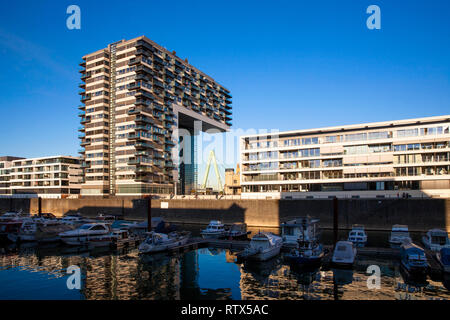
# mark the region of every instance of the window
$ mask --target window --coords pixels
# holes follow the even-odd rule
[[[416,128],[414,129],[409,129],[401,130],[397,130],[397,137],[407,137],[418,136],[418,129]]]

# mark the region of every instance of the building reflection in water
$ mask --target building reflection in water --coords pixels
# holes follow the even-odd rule
[[[279,257],[263,263],[235,263],[236,255],[232,251],[220,249],[201,249],[171,256],[165,254],[139,255],[136,249],[118,252],[80,252],[57,248],[29,247],[23,246],[18,249],[8,249],[0,255],[0,272],[5,269],[17,268],[32,272],[46,273],[48,279],[67,277],[66,270],[71,265],[80,266],[82,273],[82,288],[80,292],[82,299],[165,299],[172,300],[213,299],[211,300],[238,298],[243,300],[256,299],[336,299],[340,300],[367,299],[450,299],[449,285],[450,278],[438,279],[427,279],[423,282],[412,279],[402,272],[397,262],[390,262],[374,259],[360,259],[353,270],[302,270],[286,263]],[[367,280],[370,275],[365,273],[368,265],[380,265],[382,275],[381,280],[381,289],[368,289]],[[207,273],[213,270],[220,273],[230,269],[230,264],[239,270],[232,273],[236,278],[216,281]],[[203,276],[202,285],[198,283]]]

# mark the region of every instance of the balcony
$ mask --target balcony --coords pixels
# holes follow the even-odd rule
[[[77,108],[81,110],[85,109],[85,105],[78,105],[78,107]]]
[[[137,115],[135,119],[133,120],[137,123],[142,122],[147,123],[154,124],[154,120],[151,118],[141,115]]]
[[[79,117],[84,117],[86,113],[84,112],[86,111],[82,111],[78,112],[78,114]]]
[[[131,66],[139,64],[141,61],[142,60],[137,58],[133,58],[128,62],[128,66]]]
[[[91,99],[91,94],[86,94],[88,95],[82,95],[81,100],[83,102],[85,102]]]
[[[91,118],[89,117],[82,117],[80,121],[81,124],[86,124],[84,123],[90,122]]]
[[[85,131],[85,127],[83,126],[79,126],[78,129],[78,131],[83,132]]]
[[[153,145],[145,142],[136,142],[134,146],[135,146],[136,149],[153,149],[154,147]]]

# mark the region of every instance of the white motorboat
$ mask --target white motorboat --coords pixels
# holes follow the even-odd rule
[[[294,219],[281,223],[281,234],[283,241],[283,245],[290,247],[297,247],[299,241],[318,241],[319,237],[319,231],[318,224],[320,220],[312,218],[308,216],[306,217],[298,217]]]
[[[247,224],[245,223],[234,223],[231,227],[227,235],[228,237],[232,239],[243,238],[247,238],[247,235],[251,232],[247,231]]]
[[[110,245],[113,240],[117,235],[113,234],[110,225],[103,223],[88,223],[84,224],[77,229],[60,233],[59,235],[61,239],[65,244],[72,245],[78,245],[101,246],[105,246]]]
[[[450,248],[450,240],[446,231],[439,229],[431,229],[423,236],[422,241],[425,247],[430,250],[435,251],[439,251],[443,248]]]
[[[168,234],[152,232],[149,232],[146,239],[140,244],[138,249],[142,253],[154,253],[164,251],[174,247],[181,246],[187,243],[187,242],[190,237],[191,233],[186,231],[180,232],[175,231]]]
[[[348,241],[338,241],[335,246],[333,254],[331,261],[333,265],[337,266],[346,267],[352,267],[354,263],[356,256],[357,251],[352,242]]]
[[[400,225],[396,224],[397,225],[393,225],[389,241],[391,247],[395,247],[398,248],[404,243],[411,243],[412,241],[409,233],[408,226],[404,225]]]
[[[220,221],[216,220],[212,220],[206,228],[207,229],[201,230],[201,234],[203,238],[218,238],[223,237],[227,235],[227,230],[225,230],[224,224]]]
[[[0,222],[20,221],[24,221],[31,220],[31,215],[28,213],[24,213],[21,211],[17,212],[7,212],[0,216]]]
[[[271,233],[267,232],[260,232],[254,236],[253,236],[248,247],[237,255],[238,258],[243,259],[255,260],[262,261],[266,261],[279,254],[282,246],[283,242],[282,238]]]
[[[352,242],[356,247],[364,247],[367,243],[367,234],[365,233],[364,226],[360,225],[354,225],[353,224],[352,229],[349,233],[348,237],[348,241]]]
[[[49,220],[41,218],[37,218],[32,221],[27,221],[23,222],[19,230],[15,233],[8,234],[8,239],[13,242],[37,241],[40,242],[54,242],[60,240],[59,233],[71,230],[73,230],[74,226],[63,224],[56,220]]]

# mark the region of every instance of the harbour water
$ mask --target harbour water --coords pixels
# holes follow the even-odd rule
[[[89,251],[57,245],[38,246],[30,243],[19,246],[12,245],[0,247],[0,299],[185,299],[284,299],[350,300],[357,299],[439,299],[450,300],[450,279],[428,279],[424,282],[418,283],[410,279],[401,272],[398,261],[389,261],[377,258],[358,257],[354,270],[315,270],[304,272],[297,270],[284,261],[282,256],[267,262],[254,264],[237,263],[235,253],[227,249],[205,248],[174,255],[161,254],[151,255],[140,255],[137,249],[121,250],[98,249]],[[369,276],[366,272],[368,265],[378,265],[381,270],[381,289],[368,289],[367,282]],[[73,265],[81,268],[81,288],[69,290],[67,286],[68,277],[67,268]]]

